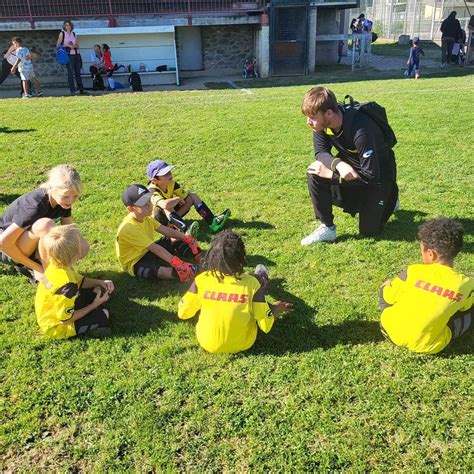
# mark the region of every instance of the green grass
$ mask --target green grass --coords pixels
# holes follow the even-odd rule
[[[403,57],[408,58],[410,45],[401,45],[390,40],[379,39],[374,43],[372,45],[372,54],[384,56]],[[441,47],[435,43],[428,41],[421,41],[420,45],[426,55],[422,57],[441,61]]]
[[[385,106],[400,143],[396,146],[402,207],[381,238],[358,238],[356,220],[335,211],[340,239],[333,244],[302,248],[298,241],[315,226],[305,180],[306,167],[312,160],[312,137],[299,108],[308,85],[240,90],[170,92],[1,101],[0,212],[18,195],[37,186],[51,166],[67,161],[77,166],[87,187],[73,214],[91,245],[90,255],[77,266],[84,274],[114,279],[118,290],[110,302],[114,335],[110,340],[49,341],[41,335],[34,318],[34,290],[25,280],[2,268],[0,275],[0,380],[0,471],[262,471],[341,470],[468,471],[472,469],[472,409],[473,331],[438,356],[420,356],[394,347],[382,338],[378,329],[378,288],[381,282],[420,258],[415,236],[418,224],[441,214],[461,220],[468,231],[464,252],[456,259],[457,270],[472,273],[473,225],[472,136],[474,82],[471,76],[418,80],[377,80],[328,84],[340,98],[347,93],[360,100],[374,99]],[[232,208],[231,227],[245,234],[250,269],[260,262],[267,264],[274,279],[270,286],[271,297],[290,300],[296,308],[267,335],[260,334],[253,349],[238,355],[209,355],[197,346],[193,325],[176,319],[177,302],[187,286],[176,283],[141,283],[121,273],[113,250],[114,234],[125,212],[119,193],[130,183],[143,182],[147,162],[160,157],[176,165],[175,175],[187,188],[198,192],[215,211]],[[203,247],[210,241],[202,232]]]

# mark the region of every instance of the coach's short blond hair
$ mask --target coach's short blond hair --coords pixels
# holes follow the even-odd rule
[[[51,169],[48,174],[48,181],[41,186],[48,190],[48,192],[63,191],[67,192],[72,191],[76,192],[77,194],[81,194],[83,190],[83,185],[79,174],[75,168],[67,163],[62,165],[59,165]]]
[[[76,224],[70,224],[53,227],[42,239],[42,247],[46,253],[48,260],[54,263],[57,267],[64,268],[69,268],[82,257],[82,244],[83,240],[78,227]]]
[[[333,110],[335,113],[338,109],[338,103],[335,94],[329,89],[322,86],[312,88],[306,93],[304,97],[301,109],[303,114],[306,116],[315,116],[319,112],[325,113],[328,110]]]

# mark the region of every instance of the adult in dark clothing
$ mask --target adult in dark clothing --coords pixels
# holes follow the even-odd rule
[[[12,44],[7,51],[3,51],[2,66],[0,74],[0,85],[10,76],[12,68],[15,63],[17,58],[15,54],[16,49]],[[14,74],[20,81],[20,95],[24,94],[23,93],[23,88],[21,80],[20,74],[17,69]]]
[[[40,240],[55,224],[58,219],[63,224],[72,224],[71,208],[82,191],[83,185],[77,172],[71,165],[59,165],[49,171],[49,180],[37,189],[21,196],[11,203],[0,217],[0,263],[14,265],[18,272],[38,279],[43,273],[47,263],[39,245]]]
[[[350,106],[344,106],[338,102],[333,92],[324,87],[316,87],[306,93],[301,109],[307,117],[307,123],[313,130],[314,149],[316,160],[308,167],[308,186],[316,217],[322,224],[300,242],[303,246],[319,242],[336,240],[336,234],[332,206],[336,205],[352,215],[359,213],[359,230],[362,235],[371,236],[381,233],[387,221],[396,208],[398,197],[395,156],[391,148],[387,146],[385,137],[379,125],[364,113]],[[335,157],[331,152],[332,146],[338,151]]]
[[[442,67],[444,67],[450,62],[453,48],[455,42],[461,39],[462,35],[462,31],[460,23],[456,18],[457,12],[453,10],[446,19],[442,23],[440,29],[442,33],[442,52],[441,50],[442,57],[441,59],[442,63]]]

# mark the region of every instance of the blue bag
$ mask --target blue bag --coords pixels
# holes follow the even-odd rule
[[[63,46],[59,46],[56,50],[56,58],[57,62],[61,65],[65,65],[69,64],[70,60],[68,54]]]

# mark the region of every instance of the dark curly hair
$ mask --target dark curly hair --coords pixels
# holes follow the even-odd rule
[[[464,230],[462,224],[458,222],[442,216],[440,216],[432,220],[426,222],[419,226],[418,236],[427,248],[435,250],[443,259],[453,260],[460,251],[463,245],[463,240]]]
[[[243,272],[246,261],[246,253],[244,244],[241,237],[231,230],[225,230],[221,232],[212,240],[210,248],[205,259],[205,270],[209,271],[221,281],[225,275],[231,275],[238,278]]]

